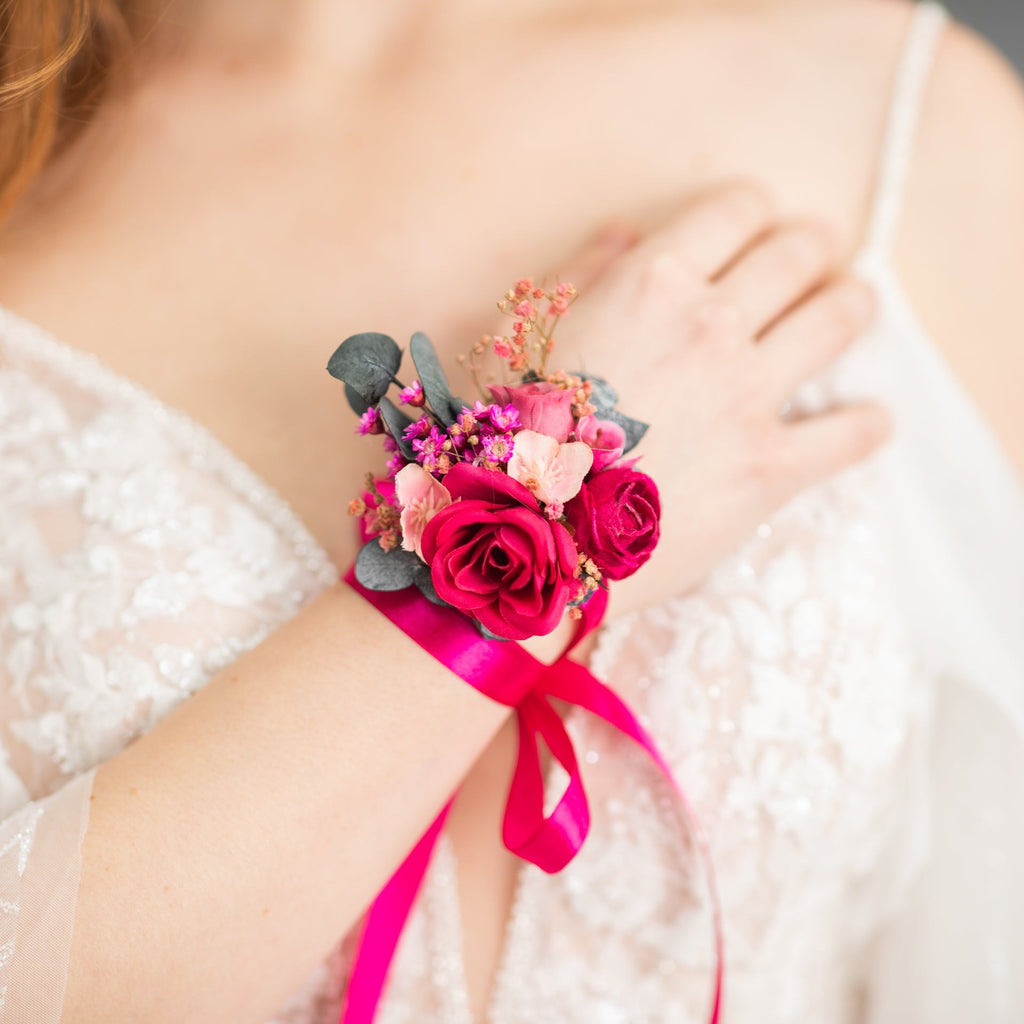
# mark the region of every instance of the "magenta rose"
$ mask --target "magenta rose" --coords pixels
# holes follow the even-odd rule
[[[444,478],[444,484],[454,502],[436,513],[425,526],[421,539],[422,558],[430,565],[433,584],[442,600],[471,615],[494,634],[514,641],[549,633],[558,625],[567,604],[579,555],[567,528],[543,515],[536,499],[522,484],[499,472],[459,462]]]
[[[650,477],[626,465],[616,465],[593,476],[584,483],[578,495],[566,505],[565,512],[575,534],[575,540],[579,550],[590,556],[606,578],[618,581],[630,576],[648,560],[658,542],[660,534],[660,501],[656,485]]]
[[[489,389],[496,403],[514,405],[519,412],[521,427],[552,437],[560,443],[565,443],[575,428],[575,423],[572,413],[574,393],[548,382],[542,381],[513,387],[492,385]]]

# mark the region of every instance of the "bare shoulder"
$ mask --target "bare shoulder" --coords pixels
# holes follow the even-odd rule
[[[895,255],[897,267],[910,295],[946,357],[966,385],[1024,474],[1024,410],[1018,398],[1024,381],[1024,87],[1013,68],[993,47],[962,26],[952,25],[943,35],[924,103]]]

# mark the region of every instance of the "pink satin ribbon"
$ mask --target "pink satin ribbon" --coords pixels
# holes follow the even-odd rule
[[[429,602],[413,587],[393,592],[371,591],[360,585],[350,569],[344,580],[430,654],[479,691],[502,704],[516,708],[519,727],[519,752],[503,820],[503,839],[509,850],[552,874],[568,864],[582,846],[590,826],[589,808],[572,742],[551,700],[556,699],[580,706],[614,726],[645,749],[675,791],[706,874],[713,919],[715,964],[710,1024],[720,1021],[724,967],[722,916],[716,882],[708,848],[686,796],[656,744],[623,700],[586,668],[565,656],[601,622],[607,605],[607,593],[599,590],[586,606],[574,638],[559,660],[549,666],[535,659],[516,643],[485,640],[462,614]],[[367,915],[348,984],[341,1024],[372,1024],[395,949],[451,806],[449,802],[373,903]],[[570,779],[560,799],[548,816],[544,814],[544,781],[538,739],[542,741]]]

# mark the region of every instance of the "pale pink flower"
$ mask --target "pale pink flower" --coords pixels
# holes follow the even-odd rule
[[[531,430],[522,430],[514,435],[514,451],[508,465],[508,474],[532,492],[537,499],[547,505],[564,504],[577,495],[593,462],[593,453],[588,445],[581,442],[560,443],[550,436]]]
[[[451,504],[452,500],[449,491],[418,464],[408,464],[395,475],[395,487],[396,499],[401,508],[402,546],[404,550],[413,551],[422,558],[421,538],[425,527],[437,512]]]

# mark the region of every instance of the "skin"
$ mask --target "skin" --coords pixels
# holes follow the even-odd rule
[[[887,0],[643,4],[289,3],[208,0],[173,6],[154,37],[139,87],[106,109],[78,146],[50,170],[0,233],[0,299],[202,422],[284,495],[341,567],[355,550],[342,510],[378,449],[355,441],[337,385],[320,369],[339,339],[356,330],[428,331],[447,362],[492,324],[483,310],[522,273],[580,266],[594,288],[566,322],[565,362],[575,350],[623,388],[624,408],[644,414],[650,379],[622,335],[637,328],[695,396],[717,396],[693,425],[718,445],[720,480],[675,441],[669,415],[647,450],[658,481],[735,511],[712,549],[722,554],[787,494],[871,449],[885,430],[877,414],[819,426],[812,443],[760,443],[780,402],[747,412],[768,351],[776,374],[772,402],[851,340],[871,315],[869,298],[835,273],[860,245],[896,57],[909,8]],[[497,960],[515,869],[495,837],[514,735],[498,710],[435,667],[342,591],[332,591],[98,774],[65,1020],[261,1020],[346,927],[476,757],[451,827],[460,861],[472,1003],[480,1012]],[[897,270],[938,346],[1024,472],[1024,420],[1016,398],[1024,367],[1019,292],[1024,260],[1024,100],[1007,68],[970,35],[948,32],[926,103],[895,254]],[[620,609],[695,582],[708,566],[673,563],[671,552],[693,549],[682,524],[644,579],[615,593]],[[764,183],[681,242],[679,205],[717,183],[754,178]],[[636,226],[646,241],[579,253],[580,244],[612,219]],[[364,686],[382,649],[407,685]],[[283,803],[289,807],[291,834],[264,840]],[[746,249],[746,281],[727,276],[728,259]],[[772,318],[812,293],[797,314],[772,335]],[[292,876],[268,893],[265,878],[285,862]],[[382,799],[381,777],[404,795],[400,808]],[[282,680],[306,680],[282,702]],[[189,842],[167,825],[189,821]]]

